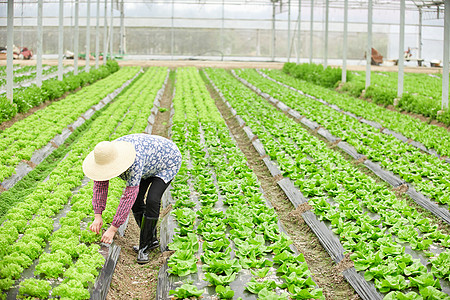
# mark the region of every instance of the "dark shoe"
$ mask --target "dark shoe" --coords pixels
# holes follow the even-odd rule
[[[140,237],[140,242],[137,257],[137,263],[144,264],[149,262],[149,256],[148,252],[153,249],[157,248],[159,246],[159,242],[157,239],[157,226],[158,218],[149,218],[144,215],[141,226]]]
[[[133,215],[139,228],[141,228],[142,221],[143,215],[145,213],[141,212],[138,212],[140,213],[133,213]],[[136,245],[132,247],[135,252],[137,253],[139,250],[139,245]]]

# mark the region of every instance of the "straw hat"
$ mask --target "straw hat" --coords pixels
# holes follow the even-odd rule
[[[87,177],[96,181],[106,181],[119,175],[128,169],[133,163],[136,156],[136,152],[133,144],[125,141],[102,141],[95,146],[94,150],[90,152],[83,162],[82,168],[84,173]]]

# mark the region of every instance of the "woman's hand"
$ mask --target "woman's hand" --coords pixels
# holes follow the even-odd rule
[[[109,244],[111,244],[115,235],[116,231],[117,233],[118,228],[114,226],[111,226],[103,235],[101,239],[101,242]]]
[[[101,229],[103,225],[102,215],[100,214],[95,214],[95,218],[93,222],[89,227],[89,229],[93,232],[97,234],[99,234]]]

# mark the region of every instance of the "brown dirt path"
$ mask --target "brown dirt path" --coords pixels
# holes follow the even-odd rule
[[[136,253],[132,250],[132,246],[139,244],[139,229],[131,213],[130,218],[124,237],[116,236],[115,243],[121,247],[121,252],[116,266],[106,300],[129,299],[155,299],[158,274],[160,268],[164,261],[164,258],[159,249],[152,250],[150,258],[151,260],[148,264],[140,265],[136,263]],[[152,134],[167,137],[170,114],[170,106],[172,102],[172,94],[174,82],[170,78],[160,102],[160,107],[167,110],[161,109],[156,116]]]

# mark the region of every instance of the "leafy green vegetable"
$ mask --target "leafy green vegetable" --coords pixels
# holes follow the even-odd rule
[[[445,300],[449,299],[449,295],[443,292],[438,290],[435,287],[429,286],[419,290],[421,295],[425,298],[423,299],[432,300]]]
[[[375,285],[377,289],[381,292],[386,293],[390,291],[391,290],[402,290],[408,287],[409,286],[404,277],[401,275],[394,276],[386,275],[385,277],[380,279],[380,280],[376,279],[375,281]]]
[[[194,255],[194,250],[177,250],[169,259],[167,264],[170,268],[167,272],[180,276],[185,276],[189,274],[197,272],[197,259]]]
[[[10,264],[6,264],[0,267],[0,276],[4,278],[8,278],[17,279],[19,278],[21,273],[23,272],[24,268],[19,265],[20,264],[12,263],[8,263]]]
[[[45,280],[40,280],[33,278],[28,278],[21,282],[19,288],[19,295],[24,296],[37,297],[41,299],[46,299],[49,297],[49,293],[51,289],[51,286],[49,282]]]
[[[237,273],[233,273],[228,275],[219,275],[212,273],[205,273],[205,281],[209,281],[211,284],[216,286],[221,285],[228,285],[233,281],[235,280]]]
[[[57,278],[61,274],[64,272],[64,267],[63,263],[55,261],[50,261],[46,262],[40,263],[36,266],[36,269],[34,273],[36,275],[43,274],[47,278]]]
[[[88,299],[90,298],[90,294],[88,290],[84,288],[82,283],[78,281],[74,280],[69,280],[69,281],[58,286],[53,289],[52,294],[54,296],[59,296],[62,298],[75,299],[79,300]]]
[[[251,270],[251,273],[256,276],[262,278],[266,277],[269,271],[270,271],[270,267],[266,267],[264,268],[255,270]]]
[[[191,284],[186,283],[179,287],[174,290],[170,290],[168,295],[173,295],[178,299],[184,299],[192,297],[196,297],[198,298],[204,293],[204,289],[200,290],[195,286]]]
[[[0,290],[7,290],[11,288],[11,287],[15,282],[14,280],[8,277],[9,278],[4,278],[0,279]]]
[[[245,289],[254,294],[258,294],[262,289],[270,290],[274,290],[277,286],[277,285],[274,280],[256,281],[255,278],[253,278],[248,282],[247,283]]]
[[[436,257],[432,259],[431,258],[432,269],[431,269],[434,275],[439,278],[444,278],[448,280],[450,280],[450,250],[445,250],[447,251],[442,252]]]
[[[220,285],[216,286],[215,290],[218,295],[220,299],[232,299],[234,295],[235,292],[228,286],[225,286]]]
[[[423,297],[414,292],[409,292],[406,294],[403,293],[398,291],[391,291],[382,299],[385,300],[423,300]]]
[[[267,300],[285,300],[289,299],[287,294],[286,293],[282,295],[277,295],[275,292],[267,290],[268,289],[264,288],[258,293],[258,299]]]

